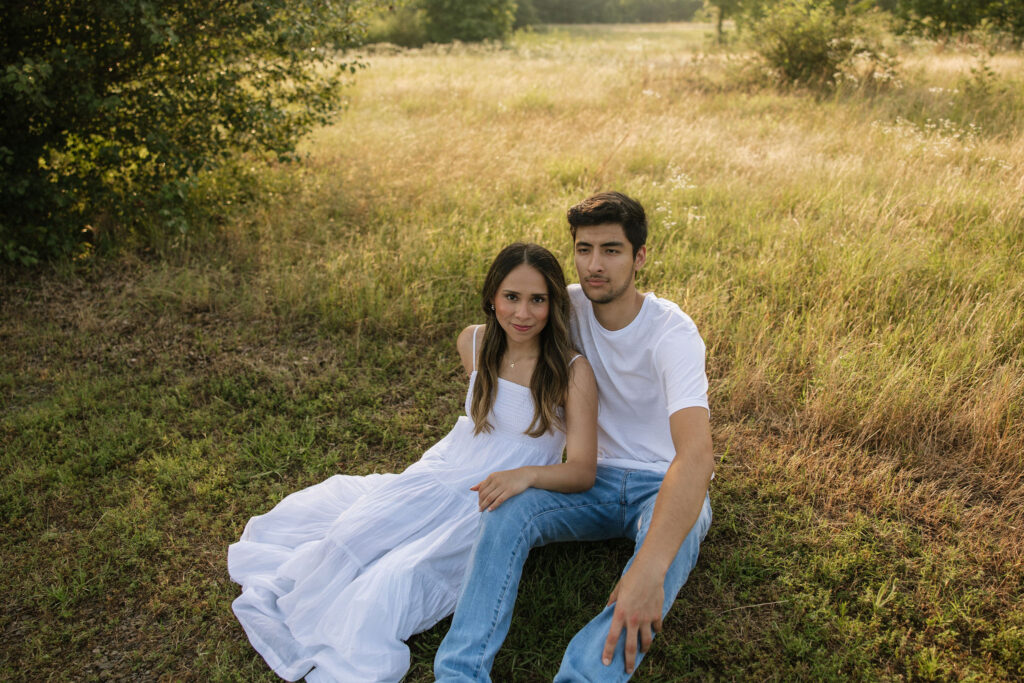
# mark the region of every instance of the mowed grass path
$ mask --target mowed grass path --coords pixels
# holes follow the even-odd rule
[[[1003,53],[982,64],[970,50],[902,47],[902,89],[821,97],[760,87],[739,53],[706,51],[705,27],[673,25],[563,29],[519,36],[505,48],[444,48],[369,55],[370,68],[358,74],[347,113],[308,140],[306,163],[254,171],[247,197],[205,207],[216,227],[158,251],[61,266],[43,274],[6,276],[0,285],[0,498],[3,607],[0,611],[0,677],[9,680],[273,680],[229,612],[237,587],[227,578],[224,554],[250,516],[266,511],[285,494],[334,474],[398,471],[446,433],[461,409],[465,386],[453,346],[458,329],[480,319],[477,294],[486,265],[501,246],[518,238],[541,242],[557,252],[573,280],[564,209],[597,189],[620,189],[642,200],[651,218],[650,258],[640,284],[678,302],[695,319],[707,344],[717,471],[712,493],[715,519],[696,568],[636,681],[723,680],[1010,680],[1024,676],[1024,124],[1024,56]],[[603,603],[631,549],[624,543],[559,545],[535,553],[528,566],[510,636],[495,665],[494,680],[550,681],[568,639]],[[426,681],[445,623],[413,639],[411,681]]]

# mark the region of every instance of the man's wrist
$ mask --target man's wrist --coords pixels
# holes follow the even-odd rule
[[[635,559],[632,567],[638,570],[642,575],[647,577],[652,580],[659,581],[663,583],[671,564],[673,557],[666,558],[662,557],[658,553],[649,551],[645,553],[643,546]]]

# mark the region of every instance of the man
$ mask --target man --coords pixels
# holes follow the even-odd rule
[[[663,618],[696,562],[699,548],[712,519],[707,490],[714,471],[704,366],[705,348],[694,324],[674,303],[636,290],[635,276],[646,260],[646,218],[640,203],[611,191],[588,198],[568,211],[580,285],[570,285],[575,341],[593,367],[599,391],[597,480],[590,491],[568,494],[529,489],[484,516],[451,627],[435,658],[435,675],[439,681],[487,681],[494,658],[508,630],[522,570],[529,548],[557,541],[631,538],[636,549],[610,596],[607,607],[571,639],[555,681],[627,681],[661,627]]]

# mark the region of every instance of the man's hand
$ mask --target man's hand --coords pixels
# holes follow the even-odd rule
[[[494,510],[510,498],[522,492],[531,486],[533,478],[532,473],[524,467],[515,469],[493,472],[483,481],[470,488],[470,490],[478,491],[479,510]]]
[[[606,667],[612,662],[620,634],[625,628],[625,672],[631,674],[635,668],[638,639],[641,652],[645,653],[649,650],[654,634],[662,630],[662,609],[664,602],[664,576],[659,576],[657,572],[646,571],[639,563],[635,562],[620,579],[609,596],[608,605],[615,605],[611,627],[604,646],[602,661]]]

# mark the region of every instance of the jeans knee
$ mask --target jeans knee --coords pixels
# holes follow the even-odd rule
[[[522,493],[506,501],[496,509],[484,511],[481,515],[479,539],[502,544],[509,544],[522,533],[529,530],[534,512],[531,500],[537,492],[535,489],[528,489]]]

